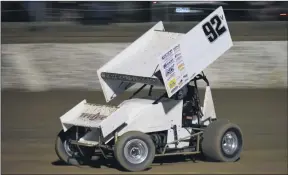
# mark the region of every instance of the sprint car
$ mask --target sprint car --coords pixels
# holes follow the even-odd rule
[[[203,71],[211,64],[233,46],[233,44],[223,10],[221,6],[185,34],[165,31],[163,23],[159,22],[116,56],[98,69],[97,74],[107,105],[88,103],[85,99],[79,103],[60,117],[62,129],[57,136],[55,147],[56,153],[60,159],[70,164],[76,165],[88,163],[93,159],[107,158],[112,157],[125,169],[129,171],[143,171],[151,165],[155,157],[160,156],[186,155],[201,154],[214,161],[225,162],[233,162],[239,159],[243,148],[243,141],[242,132],[239,126],[227,120],[217,119],[209,81]],[[142,85],[130,98],[115,106],[107,104],[112,100],[136,84]],[[202,106],[198,90],[198,81],[205,83],[205,92]],[[151,95],[156,88],[164,89],[164,93],[158,96]],[[147,86],[148,94],[142,97],[135,96]]]

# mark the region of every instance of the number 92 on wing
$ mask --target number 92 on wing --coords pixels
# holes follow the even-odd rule
[[[225,25],[225,23],[226,23],[224,14],[220,14],[222,13],[218,14],[214,14],[212,17],[208,17],[208,20],[202,25],[202,29],[206,37],[210,43],[212,43],[214,42],[224,34],[226,33],[228,29],[227,28]]]

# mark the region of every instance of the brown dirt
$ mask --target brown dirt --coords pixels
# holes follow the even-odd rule
[[[114,174],[125,173],[118,170],[118,165],[110,161],[103,165],[88,166],[80,167],[67,166],[57,162],[58,159],[54,151],[54,143],[56,135],[61,128],[59,118],[64,113],[76,104],[81,100],[86,99],[90,102],[99,103],[104,103],[102,92],[66,91],[40,92],[22,92],[4,91],[2,97],[2,174],[27,174],[34,173],[59,174],[63,173],[68,174],[93,174],[97,173],[102,174],[107,173]],[[196,160],[196,162],[185,160],[181,157],[171,157],[162,160],[165,162],[162,166],[157,162],[153,164],[152,168],[148,171],[140,173],[160,173],[164,174],[179,173],[252,173],[270,174],[275,173],[287,174],[287,95],[286,90],[259,90],[216,90],[212,91],[215,102],[218,118],[226,118],[238,124],[243,130],[245,142],[244,150],[240,161],[233,163],[212,163]],[[119,103],[124,96],[113,103]]]

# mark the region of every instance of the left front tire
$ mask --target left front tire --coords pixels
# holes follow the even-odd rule
[[[70,140],[75,140],[76,134],[76,133],[72,127],[71,129],[65,132],[62,129],[57,136],[55,146],[55,151],[59,159],[63,161],[68,164],[73,165],[80,165],[89,164],[91,160],[91,158],[95,150],[93,147],[87,147],[79,146],[81,150],[81,152],[79,149],[77,145],[74,145],[70,143]]]

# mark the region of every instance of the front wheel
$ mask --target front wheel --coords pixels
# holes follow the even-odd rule
[[[123,168],[129,171],[135,172],[136,171],[142,171],[148,168],[152,163],[154,159],[155,153],[155,146],[150,136],[141,132],[135,131],[130,131],[120,136],[120,137],[115,146],[114,155],[116,159]]]
[[[55,151],[59,159],[70,165],[82,165],[90,163],[91,159],[92,156],[95,150],[95,148],[91,147],[87,147],[74,145],[70,143],[70,140],[75,140],[76,136],[76,133],[72,127],[71,129],[65,132],[62,129],[57,136],[55,146]]]

